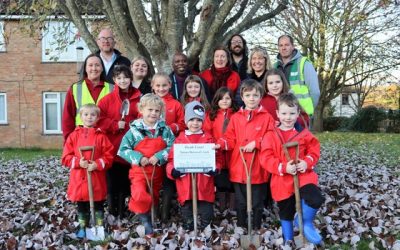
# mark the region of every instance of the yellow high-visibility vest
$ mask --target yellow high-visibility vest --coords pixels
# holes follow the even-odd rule
[[[106,95],[112,92],[114,87],[113,85],[106,82],[105,81],[104,86],[96,102],[93,99],[85,81],[84,80],[73,84],[72,88],[73,92],[74,99],[77,111],[76,114],[75,120],[75,124],[76,126],[81,125],[83,125],[82,121],[81,121],[79,113],[79,109],[85,104],[95,104],[97,105],[100,100]]]

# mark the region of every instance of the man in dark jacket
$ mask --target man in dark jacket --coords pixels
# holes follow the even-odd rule
[[[116,44],[112,30],[107,28],[101,30],[99,34],[97,40],[97,44],[100,50],[96,52],[102,59],[106,76],[106,81],[110,83],[114,83],[112,79],[112,71],[116,65],[123,64],[130,67],[130,60],[120,54],[122,53],[114,48],[115,44]]]
[[[184,83],[186,79],[189,75],[198,75],[198,72],[192,71],[189,67],[188,59],[186,55],[181,52],[176,52],[173,57],[172,61],[172,65],[173,71],[169,74],[172,84],[172,86],[170,90],[171,93],[175,99],[180,100],[180,98],[182,94]],[[202,80],[206,95],[208,99],[209,102],[210,100],[208,86],[205,82],[204,79],[200,79]]]
[[[248,51],[247,44],[244,38],[239,34],[234,34],[228,41],[227,43],[227,47],[231,53],[232,61],[232,62],[231,66],[233,70],[237,72],[240,76],[241,81],[242,81],[248,77],[247,74],[248,54],[247,56]]]

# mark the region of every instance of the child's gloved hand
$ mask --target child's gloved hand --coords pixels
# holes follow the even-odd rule
[[[296,163],[295,165],[293,160],[292,160],[288,162],[286,166],[286,173],[293,175],[297,174],[296,173]]]
[[[140,161],[140,166],[144,167],[145,166],[149,164],[149,159],[146,157],[142,157]]]
[[[156,165],[158,162],[157,156],[156,158],[154,155],[149,159],[149,164],[154,165]]]
[[[182,173],[178,170],[177,170],[174,168],[173,167],[171,174],[174,179],[177,179],[179,178],[184,174]]]
[[[216,176],[219,172],[216,170],[211,170],[206,173],[204,173],[210,176]]]
[[[91,171],[89,172],[96,170],[97,168],[97,163],[93,161],[94,162],[89,163],[87,169],[88,167],[88,171]]]
[[[249,143],[243,147],[242,146],[242,151],[245,152],[253,152],[254,148],[255,150],[256,143],[257,142],[253,141]]]
[[[88,168],[88,161],[86,160],[82,157],[81,159],[80,157],[79,166],[82,168],[86,168],[84,169]]]
[[[303,160],[299,160],[299,161],[296,165],[296,170],[300,172],[301,173],[305,173],[305,172],[307,169],[307,163]]]

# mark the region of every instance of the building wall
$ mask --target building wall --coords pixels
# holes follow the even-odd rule
[[[334,111],[333,116],[340,117],[349,117],[353,116],[356,112],[355,111],[356,103],[355,105],[354,101],[357,101],[358,98],[356,93],[348,93],[349,97],[348,98],[348,104],[343,104],[342,101],[342,93],[331,101],[331,105],[334,107]],[[349,96],[351,95],[352,97]]]
[[[5,92],[7,95],[7,104],[8,124],[0,125],[0,147],[30,147],[53,148],[61,148],[63,142],[62,135],[44,135],[42,117],[43,112],[42,101],[42,93],[46,91],[65,92],[73,82],[77,81],[76,67],[76,63],[41,63],[41,43],[39,39],[30,37],[18,31],[16,20],[6,23],[7,30],[6,32],[9,36],[6,48],[6,52],[0,52],[0,92]]]

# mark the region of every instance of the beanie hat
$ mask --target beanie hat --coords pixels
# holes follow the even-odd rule
[[[204,107],[203,106],[200,102],[196,101],[192,101],[192,102],[187,103],[185,107],[185,123],[187,124],[189,120],[194,119],[192,118],[197,118],[203,121],[204,121],[205,111]]]

